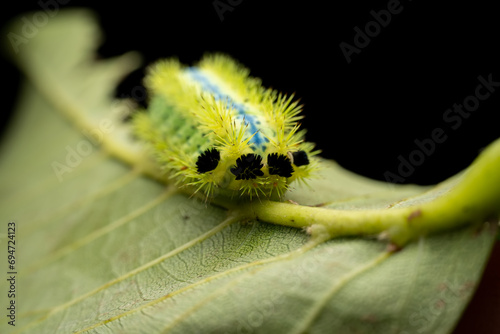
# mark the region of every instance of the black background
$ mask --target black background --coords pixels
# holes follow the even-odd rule
[[[494,81],[500,82],[499,22],[496,9],[476,2],[450,3],[437,5],[429,1],[400,1],[401,13],[391,16],[391,22],[378,33],[360,53],[353,55],[349,65],[339,46],[342,41],[354,45],[355,26],[363,30],[367,22],[375,20],[369,12],[386,9],[390,1],[371,1],[367,3],[340,1],[328,3],[313,2],[219,1],[233,4],[231,11],[224,12],[222,21],[214,7],[214,0],[204,1],[149,2],[145,1],[102,5],[87,1],[70,1],[59,9],[83,6],[96,10],[107,40],[98,51],[103,58],[118,55],[134,49],[143,54],[145,64],[164,57],[177,56],[182,62],[190,64],[196,61],[207,51],[220,51],[231,55],[251,69],[253,75],[261,78],[264,84],[287,93],[295,93],[304,105],[304,125],[308,130],[307,139],[317,143],[324,157],[335,160],[347,169],[374,179],[385,180],[384,173],[389,170],[397,175],[400,155],[407,158],[417,147],[413,141],[429,138],[433,129],[443,127],[448,137],[410,176],[404,178],[404,183],[434,184],[467,167],[483,147],[498,137],[500,132],[496,116],[500,99],[500,87],[455,131],[442,119],[445,111],[474,93],[480,75],[486,77],[491,73]],[[18,89],[18,73],[2,58],[2,95],[8,107],[2,109],[2,118],[6,120]],[[38,1],[28,1],[3,12],[2,22],[19,14],[32,17],[24,11],[41,9]],[[137,71],[119,87],[118,95],[130,95],[133,88],[140,83],[142,71]]]

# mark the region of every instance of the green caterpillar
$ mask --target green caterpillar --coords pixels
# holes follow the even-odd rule
[[[137,113],[133,119],[136,135],[147,143],[160,166],[180,184],[193,187],[195,193],[202,190],[208,198],[217,194],[253,197],[281,198],[293,181],[304,181],[317,170],[316,152],[313,144],[304,141],[304,130],[299,131],[301,106],[293,98],[263,87],[260,80],[249,76],[249,70],[227,56],[219,54],[206,55],[196,66],[183,66],[175,59],[162,60],[150,66],[144,82],[150,98],[147,111]]]

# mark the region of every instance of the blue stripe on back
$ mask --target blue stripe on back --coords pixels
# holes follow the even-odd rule
[[[237,114],[236,120],[244,120],[246,125],[248,125],[251,133],[256,133],[249,142],[259,147],[264,146],[269,140],[260,132],[257,132],[259,129],[256,117],[246,112],[246,108],[243,104],[235,102],[232,98],[221,91],[220,87],[215,84],[204,74],[196,67],[188,67],[186,71],[192,79],[194,79],[197,83],[201,85],[202,90],[212,94],[216,100],[227,100],[231,105]]]

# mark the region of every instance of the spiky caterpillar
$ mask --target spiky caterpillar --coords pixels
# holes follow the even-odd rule
[[[177,59],[162,60],[150,66],[144,81],[150,97],[148,110],[137,114],[134,118],[135,133],[149,145],[159,164],[180,184],[192,186],[195,192],[202,191],[209,197],[221,193],[232,196],[236,193],[242,196],[282,197],[293,181],[303,181],[314,173],[317,163],[313,149],[314,145],[304,141],[304,130],[299,131],[299,125],[301,106],[294,100],[273,90],[262,87],[260,80],[249,76],[249,70],[224,54],[206,55],[195,67],[182,66]]]

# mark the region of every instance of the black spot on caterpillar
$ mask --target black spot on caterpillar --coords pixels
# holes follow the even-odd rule
[[[236,160],[236,166],[230,169],[232,173],[236,176],[235,180],[251,180],[264,175],[263,171],[261,170],[263,166],[262,162],[262,158],[260,155],[250,154],[243,155]]]
[[[274,175],[278,175],[284,177],[291,177],[294,170],[291,163],[290,159],[286,156],[281,154],[273,153],[268,155],[267,161],[269,170],[269,174]]]
[[[198,158],[196,164],[198,173],[205,173],[214,170],[217,166],[220,160],[220,153],[217,149],[213,148],[212,149],[208,149],[201,154]]]

